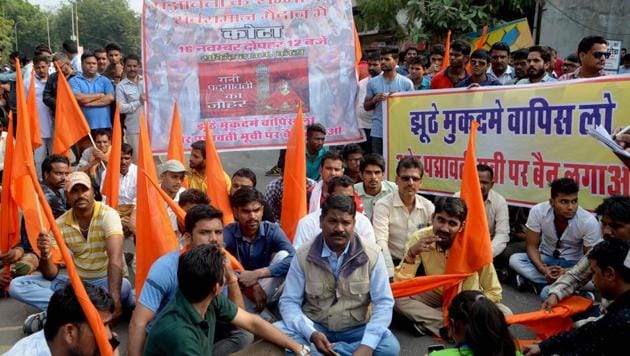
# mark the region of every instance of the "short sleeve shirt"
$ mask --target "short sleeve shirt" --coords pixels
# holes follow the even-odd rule
[[[392,81],[386,81],[382,74],[369,79],[366,94],[366,98],[371,98],[380,93],[387,93],[400,92],[413,91],[414,87],[413,82],[408,78],[397,73]],[[373,112],[372,123],[372,129],[370,135],[373,137],[383,137],[383,102],[378,102]]]
[[[576,261],[583,257],[583,248],[594,246],[601,238],[601,231],[598,223],[594,216],[579,206],[573,218],[569,220],[568,225],[560,238],[561,242],[559,247],[560,257],[564,259]],[[558,240],[554,222],[554,212],[549,202],[544,202],[534,206],[530,211],[526,225],[529,230],[540,234],[541,240],[539,251],[545,255],[552,256]]]
[[[118,213],[112,208],[99,202],[94,202],[94,210],[88,232],[87,239],[83,236],[78,224],[74,220],[71,209],[59,217],[56,221],[63,236],[65,242],[72,253],[74,262],[78,273],[82,280],[90,280],[103,278],[107,276],[107,267],[109,262],[106,250],[106,242],[108,238],[116,235],[123,236],[122,225]],[[127,270],[126,264],[123,264],[123,271],[126,276]]]
[[[69,84],[74,94],[98,94],[98,93],[115,95],[113,86],[111,82],[107,77],[97,74],[96,77],[91,80],[86,79],[81,72],[70,79]],[[111,128],[111,112],[110,105],[103,105],[105,106],[83,107],[81,108],[87,121],[91,130],[102,128]]]
[[[144,356],[157,355],[185,355],[195,356],[199,355],[212,356],[216,321],[230,323],[236,316],[238,308],[222,294],[214,298],[209,306],[204,318],[202,318],[190,302],[184,296],[178,289],[175,296],[168,304],[157,318],[148,336],[144,352]]]

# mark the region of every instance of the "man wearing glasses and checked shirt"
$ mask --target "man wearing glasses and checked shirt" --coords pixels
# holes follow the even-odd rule
[[[547,202],[540,203],[533,207],[530,211],[526,225],[526,253],[519,253],[512,255],[509,261],[509,266],[517,272],[517,285],[520,289],[529,283],[533,284],[537,292],[541,290],[540,296],[543,301],[547,298],[549,289],[548,284],[552,283],[578,262],[601,238],[601,230],[595,216],[578,206],[578,194],[579,188],[576,182],[570,178],[560,178],[550,183],[551,193],[551,199]]]
[[[577,52],[581,65],[575,72],[565,74],[559,78],[559,81],[576,79],[597,77],[606,75],[604,68],[606,63],[606,59],[610,57],[611,53],[608,50],[608,45],[606,40],[600,36],[587,36],[581,40],[578,46]]]

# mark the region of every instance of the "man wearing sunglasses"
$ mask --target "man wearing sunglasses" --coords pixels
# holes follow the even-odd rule
[[[465,87],[470,88],[482,86],[492,86],[503,85],[491,72],[487,72],[490,66],[491,58],[487,51],[481,49],[477,49],[470,55],[471,71],[471,75],[457,84],[456,87]]]
[[[427,199],[417,194],[421,186],[424,171],[422,163],[413,157],[407,157],[399,161],[396,171],[396,182],[398,189],[380,199],[374,207],[372,221],[377,244],[381,247],[390,278],[394,275],[394,266],[398,265],[404,257],[404,249],[410,235],[419,229],[429,225],[435,206]]]
[[[593,215],[578,206],[578,194],[579,188],[576,182],[570,178],[560,178],[550,183],[551,193],[551,199],[547,202],[540,203],[533,207],[530,211],[526,225],[526,253],[518,253],[511,256],[509,262],[510,267],[517,272],[517,286],[522,287],[531,282],[537,291],[542,289],[540,296],[543,301],[547,298],[549,291],[548,284],[552,283],[578,262],[595,244],[601,240],[601,230],[597,221]]]
[[[560,77],[559,80],[569,80],[583,78],[589,78],[603,76],[607,75],[604,70],[606,59],[610,57],[610,52],[608,52],[608,45],[606,40],[600,36],[587,36],[580,41],[577,52],[581,65],[578,69],[571,73],[566,74]]]

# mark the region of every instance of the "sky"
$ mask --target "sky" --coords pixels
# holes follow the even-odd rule
[[[27,0],[30,4],[39,5],[44,10],[53,10],[59,6],[64,3],[68,3],[68,0]],[[142,3],[143,0],[127,0],[131,8],[138,13],[141,13]]]

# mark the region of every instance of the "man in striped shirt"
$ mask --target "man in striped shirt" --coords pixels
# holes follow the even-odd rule
[[[70,174],[65,185],[65,194],[71,209],[58,218],[56,222],[71,253],[79,276],[84,282],[102,288],[108,292],[114,301],[115,308],[113,319],[120,317],[123,304],[130,307],[134,305],[134,297],[131,292],[131,284],[123,276],[127,276],[127,268],[123,256],[123,233],[120,218],[114,209],[94,200],[94,193],[90,179],[86,173],[77,171]],[[39,269],[42,274],[16,278],[11,283],[9,292],[12,297],[24,303],[45,311],[50,298],[56,290],[63,287],[69,279],[67,275],[52,258],[52,250],[57,246],[51,234],[41,233],[38,239],[37,246],[40,252],[40,260]],[[28,317],[25,322],[25,332],[33,332],[41,329],[45,315],[40,313]]]

